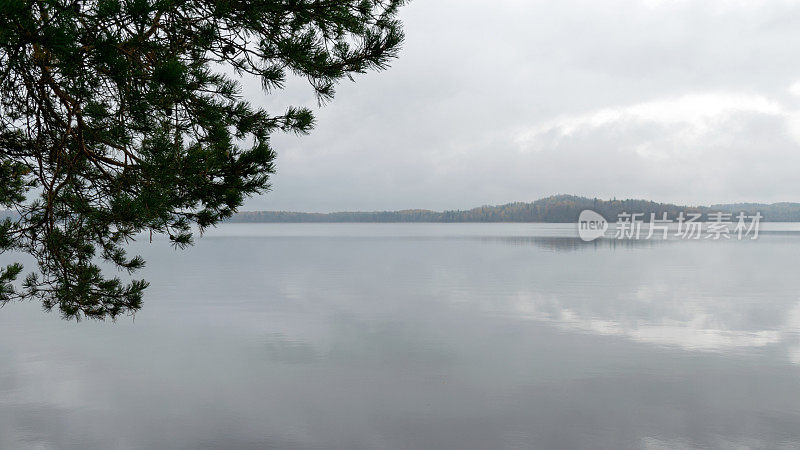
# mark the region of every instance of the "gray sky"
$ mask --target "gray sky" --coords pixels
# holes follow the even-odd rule
[[[414,0],[402,12],[407,41],[400,57],[387,72],[371,73],[339,86],[335,100],[315,112],[319,123],[311,135],[298,138],[284,135],[273,138],[279,154],[272,193],[248,200],[243,209],[313,211],[402,209],[406,208],[451,209],[531,200],[557,193],[701,204],[738,201],[800,201],[800,1],[689,0],[545,0]],[[317,107],[310,88],[294,81],[286,90],[267,97],[251,85],[246,91],[253,101],[279,111],[289,104]]]

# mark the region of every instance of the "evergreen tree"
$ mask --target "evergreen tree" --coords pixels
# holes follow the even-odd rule
[[[241,98],[240,76],[257,76],[265,92],[281,89],[288,75],[306,78],[322,102],[333,98],[336,83],[357,73],[385,68],[398,51],[403,37],[396,13],[404,0],[0,0],[0,209],[12,210],[0,223],[0,253],[11,251],[32,254],[39,266],[19,284],[14,282],[24,269],[18,264],[0,268],[0,303],[23,298],[39,298],[47,310],[57,307],[66,318],[113,317],[139,309],[146,280],[129,281],[104,275],[98,265],[104,260],[130,273],[144,266],[141,257],[127,255],[125,245],[139,233],[166,233],[178,248],[191,244],[194,225],[204,229],[232,215],[247,196],[268,191],[275,155],[269,137],[276,131],[307,133],[315,122],[309,109],[295,107],[274,115]]]

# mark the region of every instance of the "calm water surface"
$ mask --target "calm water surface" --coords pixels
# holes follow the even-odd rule
[[[63,322],[56,313],[44,314],[37,303],[10,304],[0,310],[0,448],[286,448],[290,449],[531,448],[800,448],[800,232],[787,225],[754,241],[580,242],[570,225],[472,224],[230,224],[209,233],[192,249],[175,253],[164,240],[134,245],[149,263],[141,275],[151,282],[143,309],[134,317],[111,322]]]

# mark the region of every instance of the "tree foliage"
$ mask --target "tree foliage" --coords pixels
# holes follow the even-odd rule
[[[139,310],[146,281],[106,277],[99,267],[104,260],[129,273],[144,266],[142,258],[126,254],[126,243],[142,232],[166,233],[176,246],[191,245],[194,226],[204,229],[232,215],[247,196],[267,191],[276,155],[269,136],[278,131],[306,134],[315,122],[309,109],[293,107],[274,115],[241,97],[241,77],[257,77],[266,93],[283,87],[288,75],[306,78],[322,103],[333,97],[336,83],[357,73],[385,68],[398,51],[404,35],[396,16],[401,0],[0,0],[0,208],[13,211],[0,224],[0,253],[11,251],[29,253],[39,266],[20,283],[21,266],[17,263],[0,269],[0,303],[23,298],[39,298],[47,310],[57,307],[66,318],[112,317]]]

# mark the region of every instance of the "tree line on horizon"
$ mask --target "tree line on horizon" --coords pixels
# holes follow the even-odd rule
[[[576,222],[581,211],[590,209],[600,214],[611,222],[615,222],[620,213],[644,213],[645,220],[649,220],[651,212],[661,217],[663,213],[667,213],[668,218],[676,218],[681,212],[706,214],[714,212],[729,212],[735,214],[741,211],[751,216],[759,211],[766,221],[800,221],[800,203],[779,203],[771,204],[743,203],[692,207],[642,200],[629,199],[621,200],[605,200],[569,195],[557,195],[530,202],[516,202],[495,206],[483,206],[467,210],[453,210],[440,212],[421,209],[414,209],[394,211],[314,213],[279,211],[254,211],[237,213],[228,221],[235,223],[320,223],[347,222],[358,223],[427,222],[454,223],[465,222],[521,222],[569,223]]]

